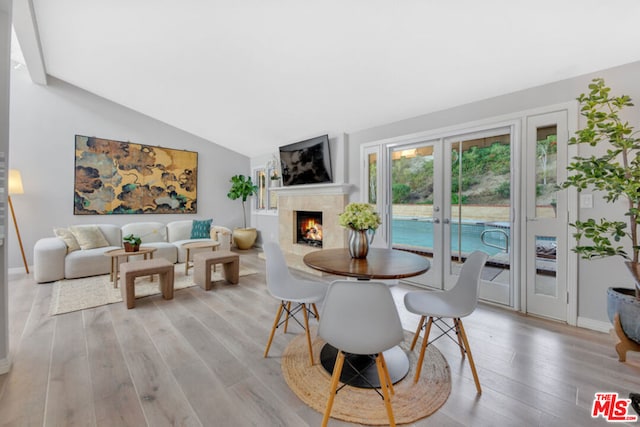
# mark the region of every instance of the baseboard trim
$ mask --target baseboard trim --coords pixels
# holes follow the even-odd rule
[[[3,358],[5,359],[0,359],[0,375],[8,373],[10,369],[11,365],[10,359],[8,358]]]
[[[577,321],[577,326],[580,327],[597,331],[607,333],[611,330],[613,326],[608,322],[604,322],[592,319],[578,316]]]

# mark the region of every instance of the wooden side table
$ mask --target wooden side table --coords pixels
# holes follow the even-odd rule
[[[138,251],[134,252],[126,252],[123,248],[111,250],[104,253],[105,256],[111,256],[111,269],[110,278],[113,282],[114,289],[118,287],[119,266],[121,257],[125,258],[125,262],[129,262],[129,257],[132,256],[142,255],[144,258],[144,260],[153,259],[153,254],[158,248],[147,247],[143,248],[141,247]],[[151,281],[153,281],[153,276],[151,276]]]
[[[123,282],[121,289],[123,299],[128,309],[135,308],[135,278],[149,275],[152,279],[154,274],[159,274],[159,285],[163,298],[167,300],[173,299],[174,287],[174,266],[165,258],[126,262],[121,267],[121,271]]]
[[[196,241],[197,242],[190,242],[182,244],[182,246],[186,251],[185,272],[185,276],[188,275],[189,269],[194,266],[190,262],[191,256],[191,250],[196,249],[205,249],[209,248],[213,251],[217,250],[218,246],[220,246],[220,242],[216,241],[204,241],[200,242]],[[215,264],[214,266],[214,272],[215,270]]]

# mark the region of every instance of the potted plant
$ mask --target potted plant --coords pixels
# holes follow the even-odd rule
[[[135,252],[139,251],[139,248],[141,243],[141,239],[140,237],[133,234],[130,234],[124,237],[123,238],[123,243],[125,251],[126,252]]]
[[[270,177],[271,183],[271,187],[279,187],[280,185],[280,177],[278,174],[276,170],[273,170],[271,175]]]
[[[381,223],[381,219],[370,204],[366,203],[350,203],[345,207],[345,211],[339,215],[339,224],[344,227],[350,229],[349,246],[349,250],[352,258],[366,258],[369,248],[369,246],[372,242],[375,235],[375,231]]]
[[[599,220],[591,218],[577,221],[570,225],[575,228],[574,236],[578,243],[574,250],[584,259],[619,256],[626,260],[626,264],[635,280],[635,289],[608,288],[608,317],[615,324],[615,315],[619,313],[621,326],[627,337],[640,343],[640,279],[638,266],[639,244],[638,216],[640,215],[640,139],[630,124],[619,117],[619,113],[626,107],[634,106],[629,96],[612,96],[603,79],[598,78],[593,80],[589,87],[590,92],[577,98],[581,105],[581,115],[587,119],[586,128],[577,131],[575,136],[569,140],[569,144],[585,144],[600,148],[599,154],[586,157],[576,156],[567,168],[570,175],[562,187],[574,187],[579,191],[589,188],[602,192],[605,202],[614,203],[621,199],[627,201],[626,221],[603,218]],[[631,254],[627,253],[627,249],[623,245],[624,240],[628,242],[627,247],[631,247]]]
[[[241,198],[243,211],[243,228],[236,228],[233,232],[233,239],[236,245],[240,249],[248,249],[252,247],[257,237],[257,232],[255,228],[247,228],[246,215],[246,202],[248,197],[257,193],[257,186],[253,184],[251,177],[246,177],[241,174],[232,177],[230,181],[232,184],[231,188],[227,195],[229,199],[234,200]]]

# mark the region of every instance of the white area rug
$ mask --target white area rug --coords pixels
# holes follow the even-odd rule
[[[54,281],[49,314],[55,315],[90,308],[122,301],[120,283],[118,288],[114,288],[109,274],[84,278]],[[153,282],[149,282],[149,277],[141,277],[136,279],[135,293],[137,298],[151,295],[160,294],[158,276],[156,275]],[[193,286],[193,271],[191,268],[188,277],[184,273],[184,264],[175,264],[174,290],[182,289]],[[212,272],[212,282],[224,280],[221,271],[222,267],[218,266],[217,272]],[[256,271],[246,268],[240,267],[239,275],[244,276],[257,273]]]

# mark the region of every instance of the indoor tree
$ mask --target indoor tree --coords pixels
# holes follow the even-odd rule
[[[253,183],[251,177],[246,177],[241,174],[232,176],[230,181],[232,185],[227,195],[229,199],[234,200],[241,198],[243,211],[243,220],[244,228],[247,229],[246,212],[246,202],[248,197],[257,193],[258,188]]]
[[[589,188],[602,192],[605,201],[613,203],[621,199],[627,202],[626,221],[602,218],[598,220],[591,218],[570,224],[576,229],[574,235],[578,243],[574,250],[584,259],[613,256],[620,256],[627,260],[636,283],[635,288],[636,298],[640,298],[640,276],[638,270],[638,216],[640,212],[640,139],[632,126],[621,118],[620,114],[624,108],[634,106],[628,95],[613,96],[602,78],[596,78],[589,85],[589,93],[581,95],[577,98],[581,105],[580,114],[586,118],[586,127],[580,130],[569,140],[569,144],[585,144],[599,148],[599,154],[586,157],[578,156],[568,165],[569,178],[562,184],[563,188],[574,187],[579,191]],[[622,244],[623,240],[630,242],[632,250],[630,255]]]

